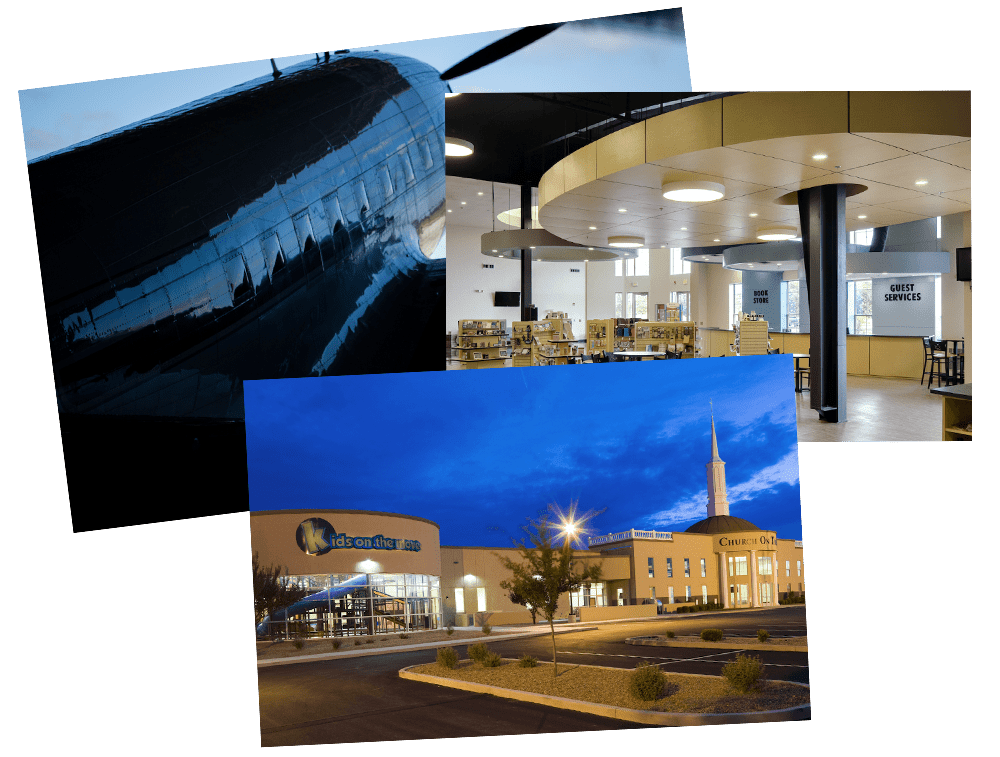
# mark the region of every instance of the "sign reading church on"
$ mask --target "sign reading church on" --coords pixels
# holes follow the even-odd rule
[[[421,545],[419,541],[386,537],[381,534],[373,536],[350,536],[342,533],[338,534],[329,522],[320,518],[310,518],[299,524],[296,533],[296,540],[300,549],[308,555],[316,556],[325,554],[334,549],[370,549],[385,550],[420,551]]]

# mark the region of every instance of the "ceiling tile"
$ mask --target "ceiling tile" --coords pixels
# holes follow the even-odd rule
[[[820,169],[728,147],[720,147],[668,158],[656,163],[661,166],[682,171],[699,172],[756,185],[773,187],[817,177],[829,171]]]
[[[844,170],[909,154],[905,150],[848,133],[835,133],[789,137],[742,144],[731,148],[800,164],[824,171],[834,171],[836,166]],[[814,160],[812,156],[817,154],[827,154],[827,159]]]
[[[960,190],[971,186],[971,171],[946,163],[919,155],[911,155],[855,169],[848,173],[860,178],[934,195],[940,192]],[[930,183],[919,186],[914,183],[919,179],[926,179]]]
[[[972,171],[971,170],[971,140],[960,142],[926,151],[923,154],[924,156]]]

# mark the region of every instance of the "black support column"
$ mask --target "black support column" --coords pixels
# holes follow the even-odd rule
[[[818,411],[820,419],[829,422],[847,421],[846,394],[846,345],[847,325],[846,302],[846,265],[847,235],[845,221],[846,198],[852,185],[832,184],[797,191],[810,315],[810,407]]]
[[[520,253],[521,257],[521,321],[533,320],[530,315],[529,307],[532,303],[532,284],[531,267],[532,261],[530,249],[521,249]],[[530,229],[532,216],[531,198],[532,188],[530,184],[522,184],[521,189],[521,229]]]

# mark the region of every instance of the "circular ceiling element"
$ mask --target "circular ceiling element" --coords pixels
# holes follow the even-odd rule
[[[632,236],[608,236],[608,247],[635,249],[643,247],[645,243],[644,237]]]
[[[796,190],[778,197],[773,203],[780,205],[798,205],[798,190]],[[850,183],[842,183],[847,189],[846,196],[850,197],[864,192],[869,188],[865,185]],[[803,188],[803,191],[809,188]]]
[[[521,208],[516,207],[502,212],[496,216],[497,220],[506,225],[517,228],[521,228]],[[532,228],[537,229],[542,228],[538,218],[538,205],[532,205]]]
[[[452,137],[446,137],[445,142],[445,153],[446,157],[465,157],[474,153],[474,145],[468,141]]]
[[[663,183],[661,187],[664,198],[679,202],[708,202],[722,199],[725,195],[725,186],[719,183],[708,181],[675,181]]]
[[[634,249],[616,249],[586,246],[564,240],[543,229],[517,229],[491,232],[481,235],[481,253],[487,256],[520,259],[522,249],[531,249],[535,260],[570,262],[576,262],[635,258],[637,254]]]
[[[798,236],[798,231],[796,226],[786,225],[770,225],[770,226],[758,229],[756,238],[765,241],[780,241],[793,239]]]

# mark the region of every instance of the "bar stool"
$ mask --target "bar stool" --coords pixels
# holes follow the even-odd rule
[[[950,381],[949,377],[947,359],[947,343],[936,341],[929,337],[924,337],[925,356],[924,371],[921,380],[921,385],[925,374],[928,378],[928,389],[935,376],[937,376],[939,388],[941,384],[941,377],[944,376],[946,384]]]
[[[795,371],[796,388],[796,392],[808,391],[810,389],[809,385],[810,381],[810,370],[808,366],[804,368],[800,368]],[[805,381],[805,385],[803,385],[803,380]]]

